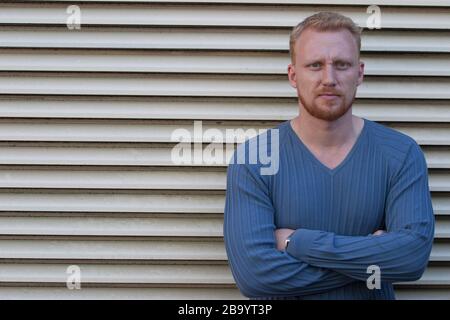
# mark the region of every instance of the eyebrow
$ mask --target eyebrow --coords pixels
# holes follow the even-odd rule
[[[341,62],[350,63],[348,64],[353,64],[352,60],[351,59],[341,58],[337,58],[333,60],[333,63]],[[319,59],[314,59],[316,60],[310,60],[306,62],[305,61],[305,65],[308,65],[316,63],[323,63],[323,61]]]

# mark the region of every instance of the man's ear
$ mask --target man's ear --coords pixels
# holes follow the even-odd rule
[[[297,88],[296,78],[296,74],[294,65],[293,64],[289,64],[288,67],[288,76],[290,84],[293,88]]]
[[[364,69],[365,65],[363,61],[360,61],[359,63],[358,80],[358,86],[363,82],[364,74]]]

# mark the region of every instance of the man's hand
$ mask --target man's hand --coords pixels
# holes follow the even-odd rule
[[[383,230],[378,230],[374,233],[373,234],[373,235],[378,236],[379,235],[381,235],[387,232]]]
[[[277,249],[281,251],[285,250],[285,243],[286,239],[296,230],[284,228],[280,228],[282,229],[277,229],[275,230],[275,234],[277,245]]]

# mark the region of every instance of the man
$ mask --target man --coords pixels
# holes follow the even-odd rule
[[[360,44],[360,29],[348,18],[339,14],[322,12],[311,16],[295,27],[291,35],[291,63],[288,67],[289,80],[292,87],[296,88],[299,102],[299,116],[278,126],[279,138],[279,150],[268,143],[271,152],[279,152],[279,168],[277,174],[265,175],[260,174],[261,163],[233,163],[228,166],[224,229],[225,244],[232,272],[240,291],[249,298],[340,299],[395,299],[392,282],[419,280],[427,265],[434,233],[434,217],[428,184],[427,167],[422,151],[415,141],[406,135],[377,123],[351,115],[357,87],[363,82],[364,63],[359,60]],[[238,147],[238,151],[252,150],[248,141]]]

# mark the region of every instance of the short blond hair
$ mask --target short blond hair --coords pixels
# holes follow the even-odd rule
[[[320,12],[310,16],[305,19],[296,26],[293,29],[290,35],[290,52],[291,62],[295,64],[295,43],[299,38],[302,32],[308,29],[312,29],[318,31],[337,31],[341,29],[347,29],[353,36],[356,41],[358,48],[358,54],[361,48],[361,35],[362,29],[358,25],[354,23],[352,19],[340,14],[332,12]]]

